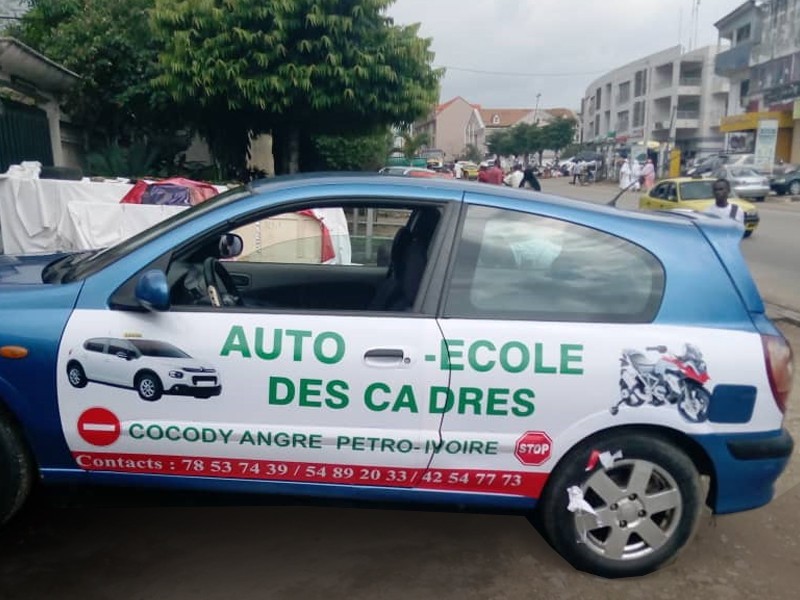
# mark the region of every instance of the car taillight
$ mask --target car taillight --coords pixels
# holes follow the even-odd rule
[[[781,336],[762,335],[762,343],[769,382],[778,407],[782,414],[786,412],[788,398],[792,388],[793,378],[793,355],[792,350],[786,339]]]

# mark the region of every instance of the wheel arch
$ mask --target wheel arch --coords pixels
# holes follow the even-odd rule
[[[161,376],[153,369],[149,367],[145,367],[138,370],[134,375],[134,385],[136,385],[142,376],[151,375],[158,379],[163,385],[163,380]]]
[[[627,433],[640,433],[659,438],[685,451],[700,475],[709,477],[709,485],[708,494],[705,500],[706,505],[713,508],[716,504],[717,494],[717,474],[712,461],[706,450],[699,443],[686,433],[678,430],[663,426],[648,424],[626,424],[597,431],[575,442],[559,459],[553,468],[551,474],[561,466],[568,455],[577,447],[586,444],[591,444],[592,440],[611,435],[623,435]],[[542,491],[542,497],[546,492],[553,477],[548,477],[548,481]],[[613,447],[608,449],[613,451]]]

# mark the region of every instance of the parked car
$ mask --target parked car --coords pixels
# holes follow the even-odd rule
[[[473,162],[469,161],[456,161],[461,167],[463,175],[463,178],[470,180],[477,180],[478,176],[479,169],[478,165]]]
[[[800,166],[789,164],[782,164],[775,169],[770,180],[770,186],[773,191],[780,195],[788,194],[794,196],[800,196]]]
[[[686,171],[686,175],[695,177],[704,176],[709,176],[714,172],[725,166],[753,167],[755,160],[754,154],[734,154],[720,153],[710,155],[700,160]]]
[[[770,320],[742,255],[736,226],[703,214],[633,212],[508,188],[439,180],[346,174],[277,178],[219,195],[106,250],[53,256],[0,257],[0,521],[5,521],[21,506],[33,482],[141,486],[463,506],[527,514],[557,551],[577,568],[606,577],[639,576],[668,562],[689,542],[705,502],[719,515],[751,509],[769,502],[794,445],[783,425],[792,379],[792,350]],[[214,358],[214,370],[226,383],[215,401],[130,402],[130,389],[84,383],[68,366],[88,340],[103,345],[102,366],[86,366],[86,379],[105,369],[130,373],[139,361],[110,352],[112,344],[152,339]],[[342,210],[354,235],[365,235],[358,214],[378,214],[369,235],[394,234],[387,266],[380,265],[365,251],[363,264],[304,264],[284,257],[272,262],[249,262],[237,230],[260,223],[259,235],[269,239],[271,218],[321,208]],[[182,356],[168,369],[196,366]]]
[[[737,197],[752,199],[758,202],[764,201],[771,191],[769,179],[765,176],[758,173],[753,169],[749,167],[725,165],[714,171],[711,176],[714,178],[722,178],[727,180],[730,184],[732,190]]]
[[[646,210],[682,210],[703,211],[715,202],[712,188],[715,178],[683,178],[663,179],[647,193],[640,196],[639,207]],[[749,237],[756,229],[761,218],[755,206],[742,198],[732,197],[728,200],[733,204],[737,204],[744,213],[745,237]]]
[[[136,390],[142,400],[157,401],[165,394],[191,396],[198,398],[208,398],[219,395],[221,391],[220,379],[215,368],[195,359],[172,344],[157,340],[109,338],[92,338],[70,351],[67,366],[67,379],[74,388],[84,388],[90,382]]]

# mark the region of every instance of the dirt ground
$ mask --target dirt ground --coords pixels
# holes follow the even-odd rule
[[[652,575],[638,579],[609,581],[576,572],[550,549],[523,517],[413,511],[367,510],[321,506],[165,507],[124,494],[112,500],[95,496],[78,501],[53,492],[39,497],[33,506],[0,533],[0,600],[149,600],[225,600],[236,598],[301,599],[497,599],[670,599],[787,599],[800,597],[800,462],[796,454],[778,487],[778,498],[761,510],[715,518],[704,515],[695,538],[675,563]],[[787,424],[796,439],[800,438],[800,383],[795,385]],[[800,329],[784,323],[781,327],[800,354]]]

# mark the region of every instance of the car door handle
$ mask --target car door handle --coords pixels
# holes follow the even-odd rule
[[[410,362],[410,360],[406,358],[403,350],[394,348],[376,348],[365,351],[364,358],[366,363],[375,366],[385,366],[398,365]]]
[[[239,288],[246,288],[250,286],[251,280],[251,276],[242,274],[231,273],[231,277],[235,285]]]

